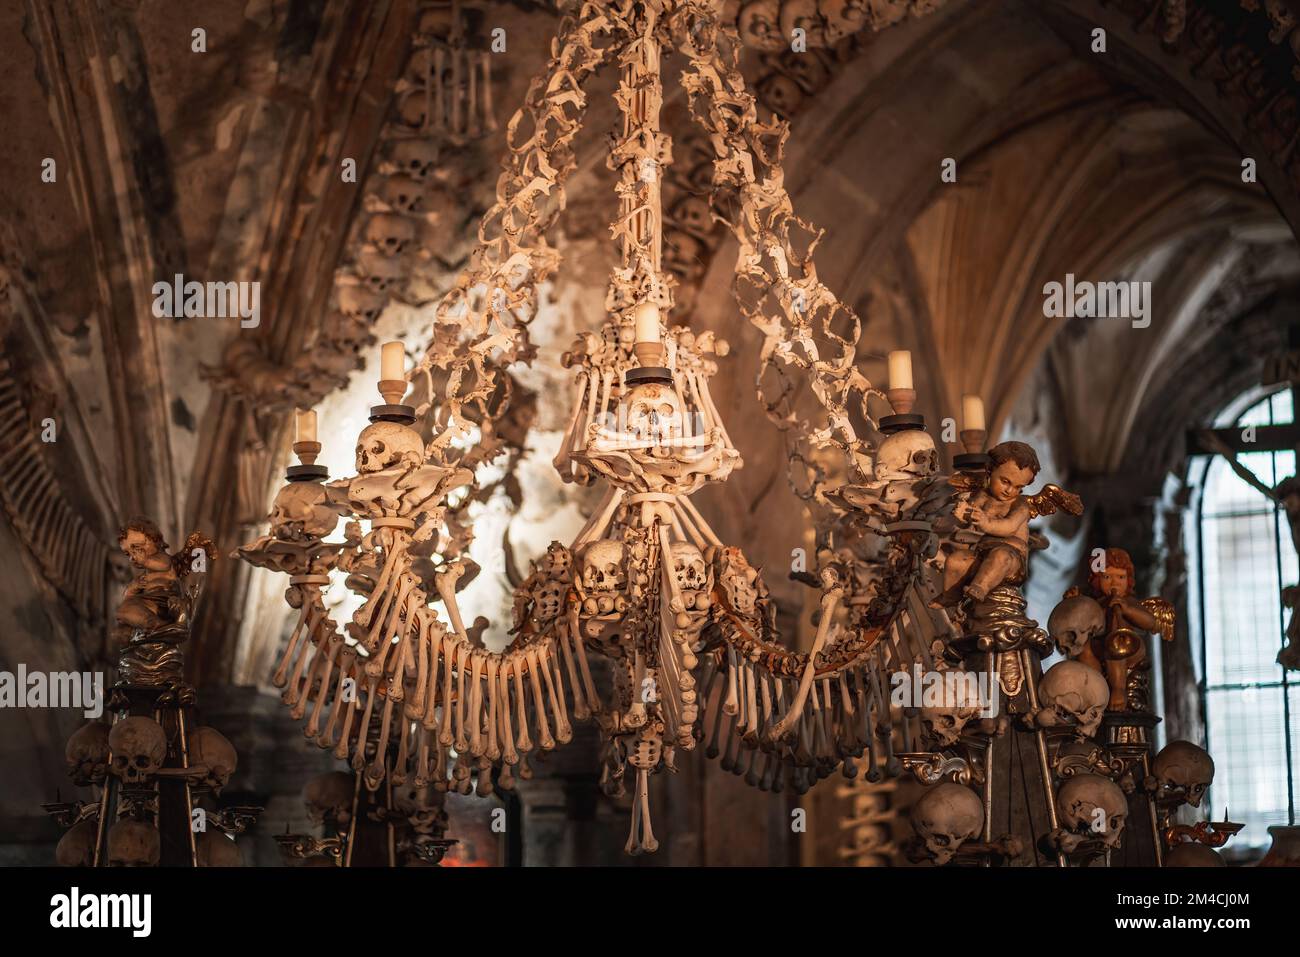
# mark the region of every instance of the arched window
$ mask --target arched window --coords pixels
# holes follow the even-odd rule
[[[1236,474],[1220,456],[1214,456],[1202,466],[1199,503],[1188,540],[1198,550],[1192,597],[1193,634],[1199,641],[1199,669],[1209,748],[1216,762],[1216,777],[1209,795],[1215,819],[1222,819],[1225,808],[1231,819],[1247,826],[1233,842],[1235,848],[1268,846],[1268,825],[1294,823],[1300,758],[1300,684],[1275,662],[1292,611],[1281,606],[1280,588],[1298,582],[1297,559],[1284,511]],[[1292,393],[1287,389],[1246,403],[1245,411],[1229,411],[1218,424],[1222,427],[1291,423],[1293,414]],[[1296,471],[1294,451],[1240,453],[1237,460],[1271,488]]]

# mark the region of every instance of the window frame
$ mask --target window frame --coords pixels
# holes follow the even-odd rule
[[[1297,778],[1295,759],[1300,733],[1292,729],[1291,689],[1299,685],[1290,679],[1287,669],[1277,665],[1280,675],[1276,680],[1239,683],[1210,684],[1209,655],[1211,636],[1206,617],[1206,494],[1216,456],[1206,456],[1203,461],[1189,467],[1189,479],[1198,468],[1200,472],[1192,483],[1195,495],[1194,519],[1195,527],[1195,616],[1192,629],[1197,643],[1198,693],[1205,729],[1205,747],[1212,755],[1214,742],[1211,738],[1211,692],[1256,690],[1263,693],[1275,691],[1282,697],[1283,757],[1286,767],[1287,813],[1290,825],[1296,824]],[[1278,592],[1278,650],[1285,646],[1286,608],[1280,601],[1281,590],[1290,583],[1285,581],[1282,550],[1292,546],[1282,537],[1281,526],[1287,521],[1280,503],[1264,500],[1257,511],[1208,516],[1209,521],[1244,519],[1270,514],[1265,504],[1271,504],[1275,581]],[[1256,387],[1227,406],[1214,423],[1217,428],[1242,426],[1241,419],[1267,402],[1268,425],[1290,424],[1276,421],[1272,405],[1273,398],[1291,386]],[[1277,451],[1271,451],[1274,478],[1278,476]],[[1300,470],[1300,455],[1296,455],[1296,467]],[[1292,419],[1296,415],[1293,396]]]

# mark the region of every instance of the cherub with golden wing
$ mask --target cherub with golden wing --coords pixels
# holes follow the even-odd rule
[[[952,512],[960,527],[953,537],[956,544],[945,561],[945,588],[939,602],[945,604],[958,599],[958,588],[965,597],[981,602],[995,588],[1005,583],[1016,584],[1024,579],[1030,546],[1029,522],[1034,517],[1055,513],[1060,507],[1073,514],[1082,513],[1082,502],[1078,497],[1054,485],[1048,485],[1036,495],[1023,495],[1023,489],[1034,480],[1041,468],[1036,453],[1026,443],[1011,441],[994,446],[989,452],[990,462],[988,475],[982,486],[966,493]]]

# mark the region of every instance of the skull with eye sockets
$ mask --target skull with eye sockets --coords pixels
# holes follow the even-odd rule
[[[1057,802],[1062,828],[1077,837],[1098,839],[1108,848],[1119,847],[1128,812],[1127,799],[1123,791],[1111,780],[1098,774],[1078,773],[1066,780],[1058,791]]]
[[[439,160],[439,146],[427,140],[415,138],[399,140],[394,144],[390,158],[393,165],[400,171],[414,180],[422,182],[429,178],[437,168]]]
[[[356,447],[356,471],[362,474],[375,473],[386,469],[401,467],[412,470],[420,467],[424,461],[425,449],[419,434],[409,427],[397,422],[379,421],[368,425],[359,435]]]
[[[162,727],[153,719],[142,716],[130,716],[119,721],[111,727],[108,740],[112,755],[112,771],[126,786],[137,786],[144,784],[162,767],[167,751],[166,735]]]
[[[640,441],[655,447],[656,451],[668,450],[676,440],[683,437],[684,416],[676,392],[672,387],[658,383],[643,383],[630,390],[626,399],[627,419],[627,430]]]
[[[1080,595],[1064,599],[1055,606],[1048,619],[1048,632],[1055,641],[1059,652],[1071,658],[1079,656],[1092,640],[1106,631],[1105,613],[1100,604],[1091,597]]]
[[[923,845],[925,855],[937,866],[947,865],[965,842],[978,836],[983,828],[984,808],[980,798],[967,786],[950,782],[944,782],[927,788],[913,807],[910,816],[912,826]]]
[[[1155,756],[1152,766],[1152,774],[1158,785],[1157,797],[1165,801],[1181,801],[1197,808],[1214,778],[1215,768],[1213,760],[1205,750],[1188,741],[1179,740],[1170,743]]]
[[[109,831],[108,844],[109,865],[116,867],[152,867],[158,865],[160,856],[160,837],[157,830],[147,823],[127,818],[116,822]]]
[[[918,429],[907,429],[889,435],[881,442],[876,454],[874,476],[877,482],[916,480],[934,475],[938,469],[938,456],[933,439],[928,432]]]
[[[1081,737],[1093,737],[1098,730],[1109,699],[1109,686],[1099,671],[1079,661],[1066,660],[1057,662],[1040,679],[1038,692],[1042,707],[1035,717],[1035,723],[1040,727],[1074,727]]]

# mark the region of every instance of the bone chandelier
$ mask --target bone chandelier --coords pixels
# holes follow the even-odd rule
[[[364,795],[382,794],[381,814],[411,819],[408,856],[435,862],[447,843],[432,822],[444,792],[488,794],[529,776],[528,755],[572,740],[572,719],[595,719],[602,735],[604,792],[620,797],[629,766],[635,773],[629,854],[658,847],[650,821],[649,777],[704,740],[706,754],[760,789],[803,791],[836,770],[874,780],[909,768],[929,782],[971,762],[919,743],[932,738],[937,715],[890,709],[885,671],[958,668],[961,654],[943,654],[961,635],[935,596],[944,556],[935,534],[952,521],[954,486],[938,474],[935,447],[912,409],[910,368],[899,362],[886,398],[855,370],[859,320],[816,277],[812,253],[821,235],[794,214],[780,165],[788,126],[761,120],[737,66],[740,43],[715,4],[699,0],[585,3],[562,22],[549,65],[510,122],[497,202],[484,218],[471,264],[439,306],[428,352],[406,377],[399,342],[383,347],[379,404],[356,444],[356,477],[330,482],[316,464],[315,413],[299,413],[298,463],[276,499],[268,535],[238,551],[244,560],[290,574],[289,602],[301,613],[274,680],[308,737],[355,768],[350,808],[346,783],[317,812],[339,831],[322,841],[289,839],[295,853],[349,863]],[[533,355],[527,329],[538,309],[538,290],[560,266],[545,236],[560,214],[591,74],[616,61],[621,126],[610,142],[620,212],[611,228],[622,254],[605,296],[609,319],[564,356],[576,377],[572,416],[555,464],[566,481],[604,485],[602,504],[570,545],[554,544],[516,592],[511,645],[493,654],[467,633],[456,600],[470,529],[455,517],[478,485],[473,469],[501,447],[493,428],[512,398],[507,368]],[[683,58],[682,89],[714,152],[710,206],[737,236],[736,303],[763,336],[757,398],[787,440],[793,476],[819,517],[818,567],[804,579],[821,594],[810,653],[788,651],[775,630],[776,611],[761,577],[739,550],[720,541],[689,498],[742,465],[707,386],[728,343],[663,320],[672,310],[672,277],[663,270],[660,186],[673,149],[660,128],[660,58],[674,48]],[[330,618],[320,595],[336,569],[365,601],[342,632]],[[987,628],[1022,628],[1023,598],[995,594],[1003,614]],[[850,483],[831,490],[819,460],[839,460]],[[888,398],[895,414],[875,423],[866,404]],[[432,412],[432,439],[426,444],[414,426]],[[342,542],[325,542],[341,515],[348,517]],[[815,399],[813,420],[799,411],[805,398]],[[406,405],[409,384],[425,401]]]
[[[858,321],[818,280],[810,256],[818,236],[793,214],[780,167],[786,126],[762,123],[737,68],[739,41],[711,3],[654,1],[587,5],[562,23],[549,66],[509,125],[508,159],[470,267],[440,305],[429,351],[405,379],[400,343],[385,345],[378,405],[357,443],[356,477],[325,483],[312,413],[300,413],[297,464],[276,499],[269,534],[238,551],[249,562],[291,574],[287,599],[301,614],[274,680],[310,738],[352,764],[367,792],[408,788],[410,806],[433,806],[447,789],[484,795],[530,775],[527,756],[570,741],[572,719],[596,718],[603,739],[603,789],[621,795],[627,768],[636,772],[628,852],[654,851],[648,778],[707,737],[707,753],[761,789],[803,791],[842,764],[851,775],[865,753],[870,776],[897,772],[881,670],[929,653],[895,627],[925,540],[903,531],[856,577],[830,562],[814,578],[823,595],[815,648],[802,656],[781,646],[766,585],[738,548],[724,546],[689,499],[705,482],[722,482],[741,462],[708,391],[726,342],[663,322],[672,307],[673,278],[663,270],[660,184],[672,142],[660,129],[661,55],[674,47],[686,61],[681,83],[715,150],[712,205],[741,241],[736,287],[739,308],[767,337],[760,378],[780,383],[776,400],[759,395],[774,420],[814,448],[870,452],[851,427],[845,402],[872,390],[851,365]],[[473,489],[476,449],[461,450],[477,421],[480,462],[509,395],[507,367],[532,355],[527,326],[537,311],[538,287],[557,272],[558,257],[545,238],[560,211],[585,106],[583,85],[602,66],[617,62],[622,123],[610,146],[620,208],[612,229],[622,254],[607,291],[608,322],[579,339],[565,361],[577,373],[572,417],[555,464],[565,480],[607,487],[601,505],[572,543],[554,544],[516,594],[513,639],[503,653],[491,653],[468,635],[456,602],[470,530],[448,519],[454,497]],[[325,610],[321,594],[335,568],[366,601],[341,632]],[[827,425],[819,430],[792,414],[793,370],[819,400]],[[409,380],[431,398],[417,407],[403,403]],[[427,445],[413,426],[432,411],[435,430]],[[342,542],[326,542],[341,515],[348,517]],[[326,849],[346,863],[347,834]],[[590,657],[609,659],[609,688]],[[850,339],[830,332],[847,320]]]

